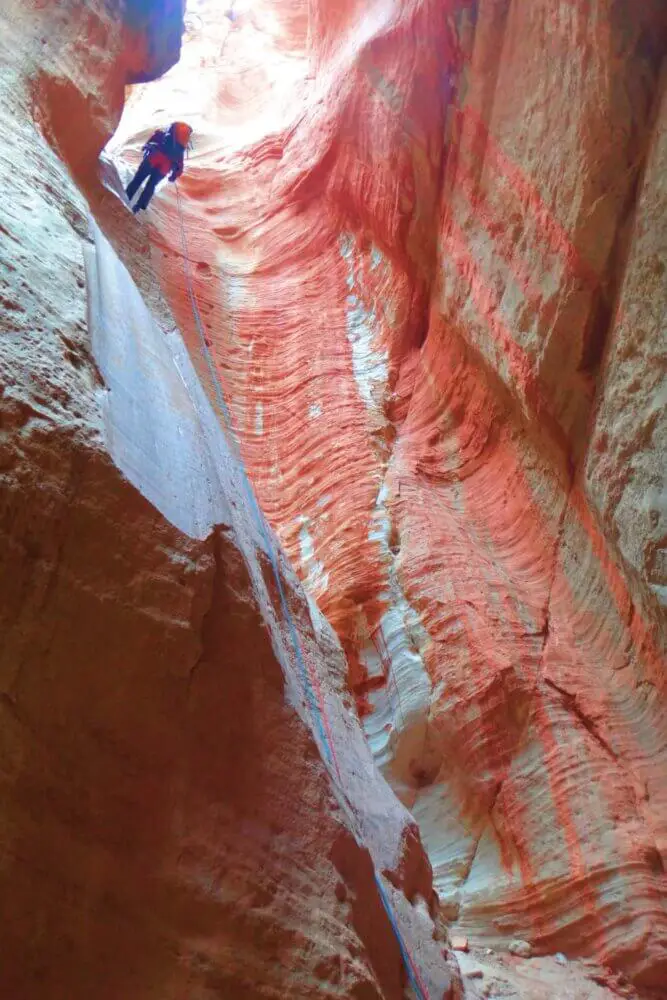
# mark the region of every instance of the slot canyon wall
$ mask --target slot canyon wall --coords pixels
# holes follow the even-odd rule
[[[538,959],[519,982],[461,980],[444,925],[500,952],[519,937],[537,953],[587,957],[631,979],[642,996],[663,996],[667,973],[665,879],[665,303],[667,112],[663,5],[616,0],[481,0],[477,3],[382,0],[238,0],[230,19],[214,0],[192,0],[181,52],[181,0],[6,0],[0,15],[3,211],[0,221],[0,617],[0,911],[4,933],[0,993],[21,1000],[336,997],[397,1000],[490,996],[603,998],[639,995],[611,972],[577,979],[583,966]],[[104,143],[124,178],[153,126],[179,116],[196,126],[195,147],[178,193],[205,342],[199,340],[183,271],[181,219],[174,189],[161,190],[147,215],[135,221],[113,192],[113,165],[97,160]],[[226,397],[244,462],[275,537],[258,514],[207,364],[208,352]]]
[[[183,11],[180,3],[12,2],[0,12],[0,163],[4,183],[0,236],[0,622],[0,918],[3,929],[0,994],[13,1000],[166,1000],[281,1000],[286,996],[451,1000],[464,995],[415,823],[376,769],[347,688],[345,658],[331,628],[304,591],[251,498],[249,483],[206,395],[155,279],[147,235],[98,178],[98,154],[119,122],[126,84],[151,78],[178,59]]]
[[[135,89],[109,152],[126,171],[155,123],[183,117],[195,127],[195,147],[180,185],[182,215],[206,343],[201,345],[184,279],[179,211],[173,190],[162,193],[146,218],[163,289],[194,357],[210,351],[262,506],[310,595],[335,629],[347,657],[350,683],[377,763],[419,824],[445,911],[459,932],[496,948],[522,937],[537,951],[592,956],[659,992],[667,981],[665,664],[667,188],[666,14],[664,4],[609,0],[548,0],[237,2],[231,19],[215,3],[194,3],[182,61],[158,84]]]

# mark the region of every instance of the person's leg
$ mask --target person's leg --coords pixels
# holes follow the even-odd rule
[[[144,159],[138,168],[133,178],[128,185],[125,192],[130,203],[141,185],[151,172],[151,167],[147,159]]]
[[[148,206],[155,192],[156,186],[164,178],[158,169],[152,169],[148,180],[135,207],[136,210],[145,210]]]

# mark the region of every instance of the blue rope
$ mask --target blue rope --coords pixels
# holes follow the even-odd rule
[[[308,673],[293,617],[289,608],[281,576],[277,558],[266,522],[250,483],[233,427],[231,414],[224,395],[206,339],[199,310],[193,290],[180,194],[176,186],[183,252],[184,269],[190,301],[198,332],[201,350],[207,365],[217,400],[223,415],[228,435],[232,442],[232,449],[238,462],[245,494],[256,524],[262,535],[271,564],[278,591],[281,608],[284,618],[287,622],[292,646],[299,670],[328,765],[333,767],[334,757]]]
[[[376,871],[374,871],[374,877],[384,909],[388,918],[399,946],[401,956],[409,977],[410,983],[419,1000],[429,1000],[428,994],[426,994],[416,975],[411,958],[404,944],[402,934],[399,928],[393,911],[385,889]]]

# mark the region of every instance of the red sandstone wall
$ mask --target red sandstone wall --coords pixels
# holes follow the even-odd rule
[[[666,444],[660,419],[662,134],[660,67],[666,46],[661,4],[529,0],[448,4],[415,1],[408,4],[253,4],[231,28],[214,6],[202,8],[202,30],[163,85],[137,95],[117,140],[131,156],[159,115],[187,116],[197,128],[196,150],[180,188],[199,300],[211,347],[263,508],[348,654],[350,678],[375,756],[421,825],[442,897],[466,933],[499,945],[519,934],[540,949],[594,955],[655,986],[667,977],[667,914],[664,907],[665,793],[664,631],[659,462]],[[165,193],[147,221],[174,314],[198,350],[179,260],[179,225],[173,194]]]
[[[95,181],[97,151],[120,111],[129,44],[113,3],[9,4],[0,14],[0,160],[5,200],[0,235],[0,806],[0,994],[15,1000],[145,1000],[169,996],[255,1000],[289,996],[403,1000],[410,992],[406,952],[429,1000],[460,996],[458,975],[450,969],[428,863],[413,822],[376,771],[344,687],[345,664],[330,628],[307,600],[282,554],[253,516],[238,464],[182,356],[152,269],[148,243],[124,208]],[[96,227],[93,246],[83,193],[146,292],[144,299]],[[326,720],[328,755],[296,660],[293,633]],[[141,69],[136,53],[161,48],[160,38],[140,38],[130,49],[133,76]],[[268,563],[271,548],[285,599]]]

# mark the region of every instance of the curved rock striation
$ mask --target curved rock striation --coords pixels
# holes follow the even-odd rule
[[[181,63],[160,84],[133,94],[113,149],[130,163],[158,116],[187,116],[196,129],[196,147],[179,192],[160,196],[147,221],[164,290],[195,357],[200,349],[182,272],[182,219],[204,331],[262,507],[347,654],[350,683],[377,761],[417,821],[428,848],[440,896],[462,933],[496,946],[521,937],[539,951],[593,956],[628,974],[643,987],[661,987],[667,977],[667,912],[665,908],[665,623],[661,496],[665,450],[663,329],[664,74],[667,28],[663,4],[618,2],[552,3],[547,0],[315,4],[260,1],[226,19],[216,4],[202,3]]]
[[[117,247],[132,267],[135,282],[102,230],[88,215],[81,190],[109,236],[132,232],[132,217],[95,178],[97,152],[121,108],[128,28],[112,3],[9,5],[0,15],[0,105],[4,124],[1,157],[6,206],[0,230],[0,418],[2,650],[0,657],[0,907],[4,932],[0,993],[18,1000],[180,996],[242,1000],[293,997],[452,998],[462,995],[459,974],[449,953],[428,863],[414,822],[377,772],[345,687],[346,664],[331,628],[305,594],[257,507],[234,445],[205,393],[156,285],[145,237],[133,234]],[[160,50],[161,41],[146,37],[142,48]]]

